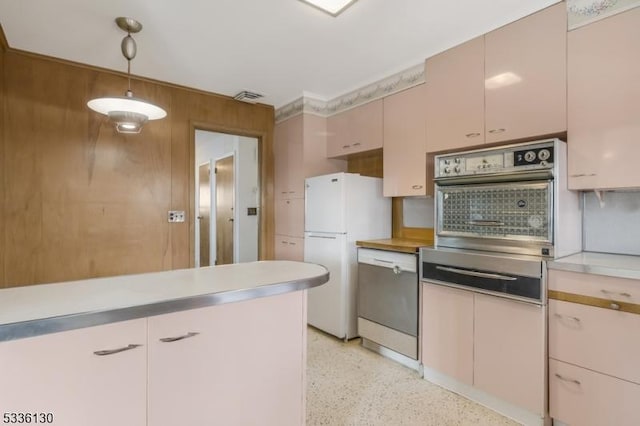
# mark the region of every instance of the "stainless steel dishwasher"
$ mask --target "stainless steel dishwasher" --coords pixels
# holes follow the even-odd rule
[[[358,248],[358,296],[357,300],[358,332],[362,339],[363,346],[381,353],[412,367],[417,367],[418,349],[418,294],[417,255],[376,249]],[[390,349],[396,354],[384,353],[384,348]],[[405,360],[402,356],[410,358]]]

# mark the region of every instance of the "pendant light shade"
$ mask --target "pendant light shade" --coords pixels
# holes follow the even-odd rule
[[[130,18],[124,18],[120,17],[115,20],[120,28],[127,32],[127,36],[122,40],[121,47],[122,52],[128,62],[128,88],[123,97],[106,97],[90,100],[86,105],[91,109],[97,112],[108,116],[111,121],[115,123],[116,130],[121,133],[140,133],[143,125],[149,120],[163,119],[167,115],[165,110],[144,100],[134,97],[130,87],[130,62],[135,57],[137,50],[135,40],[131,37],[131,33],[137,33],[142,29],[142,25],[137,21]]]

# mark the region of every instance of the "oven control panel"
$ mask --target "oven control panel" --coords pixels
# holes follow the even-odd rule
[[[461,176],[468,176],[501,173],[510,173],[522,171],[533,171],[553,168],[555,156],[555,147],[558,139],[550,139],[550,140],[531,142],[491,148],[485,148],[477,150],[435,156],[435,178],[441,178]]]

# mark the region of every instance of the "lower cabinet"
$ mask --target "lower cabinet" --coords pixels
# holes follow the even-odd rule
[[[281,260],[304,261],[304,238],[292,237],[284,235],[275,235],[275,260]]]
[[[502,413],[525,423],[542,423],[546,413],[546,307],[434,284],[422,284],[422,362],[425,369],[425,377]]]
[[[122,322],[0,343],[0,415],[15,413],[36,414],[39,423],[69,426],[142,426],[146,425],[147,381],[147,319]],[[54,421],[43,421],[40,413],[52,415]],[[37,423],[25,421],[21,423]]]
[[[294,292],[283,295],[169,314],[149,318],[149,381],[148,410],[149,426],[202,425],[210,424],[229,425],[286,425],[297,426],[304,423],[304,356],[306,342],[302,338],[305,332],[304,292]]]
[[[550,414],[554,421],[558,420],[567,425],[574,426],[601,426],[605,425],[626,426],[636,426],[640,424],[640,412],[637,405],[640,400],[640,385],[603,374],[550,358],[549,368]]]
[[[68,426],[261,425],[298,426],[305,423],[306,291],[298,291],[280,295],[127,321],[0,343],[0,416],[9,415],[7,423],[45,423]],[[20,421],[20,413],[41,416],[35,419]],[[12,413],[16,413],[16,422],[11,421]]]

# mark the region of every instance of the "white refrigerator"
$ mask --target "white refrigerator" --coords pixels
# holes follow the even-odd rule
[[[308,290],[308,324],[342,339],[349,339],[357,336],[356,290],[357,286],[357,252],[355,242],[361,240],[391,238],[391,198],[383,198],[382,179],[362,176],[354,173],[335,173],[327,175],[307,178],[305,182],[305,220],[304,261],[324,265],[330,271],[330,278],[327,284]]]

